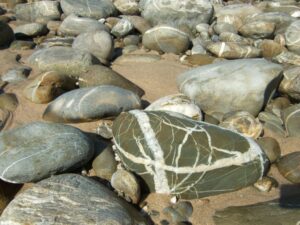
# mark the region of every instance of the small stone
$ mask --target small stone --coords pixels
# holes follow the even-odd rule
[[[10,27],[10,26],[5,23],[1,22],[0,23],[0,47],[7,46],[11,45],[10,44],[14,39],[14,35],[13,31]]]
[[[12,42],[10,46],[10,49],[15,50],[26,50],[33,49],[36,45],[33,41],[17,40],[16,40]]]
[[[295,137],[300,137],[300,125],[299,121],[300,113],[300,104],[296,104],[287,108],[282,111],[282,115],[284,123],[287,133],[288,136]]]
[[[300,152],[298,151],[286,155],[280,158],[278,162],[277,163],[277,167],[282,176],[283,176],[288,180],[293,183],[299,184],[300,182]]]
[[[19,104],[18,100],[15,94],[9,93],[4,93],[0,95],[0,108],[3,109],[7,110],[11,112],[14,112],[17,107]]]
[[[205,65],[212,64],[216,58],[208,55],[198,54],[194,54],[189,56],[184,56],[182,62],[191,65],[200,66]]]
[[[132,31],[134,27],[133,28],[133,24],[128,20],[126,19],[122,19],[112,28],[111,32],[114,36],[119,38],[122,37],[126,36],[126,35]]]
[[[15,37],[20,39],[24,38],[41,36],[47,34],[48,31],[46,25],[38,23],[28,23],[30,24],[26,24],[18,26],[14,29],[14,31]]]
[[[123,40],[123,42],[125,46],[132,45],[138,45],[140,42],[140,37],[137,35],[130,35],[126,36]]]
[[[252,43],[251,39],[247,38],[245,38],[237,34],[229,32],[224,32],[219,35],[219,37],[220,41],[225,42],[233,42],[237,44],[244,45],[251,45]]]
[[[147,20],[146,21],[143,17],[139,16],[122,16],[122,18],[124,18],[130,21],[136,30],[137,30],[142,34],[143,34],[148,30],[152,28],[152,27]]]
[[[134,15],[139,13],[139,3],[138,5],[139,0],[118,0],[114,1],[114,3],[115,7],[124,15]]]
[[[276,98],[271,100],[267,105],[265,109],[266,112],[268,112],[272,113],[278,117],[280,118],[282,114],[282,110],[286,109],[287,107],[291,106],[291,103],[289,99],[285,97],[278,97]]]
[[[263,137],[259,139],[258,138],[257,142],[264,151],[266,154],[268,158],[271,163],[274,163],[278,161],[281,155],[281,151],[280,146],[278,142],[276,139],[269,137]]]
[[[281,45],[272,40],[263,40],[260,46],[260,47],[262,51],[262,56],[266,58],[271,58],[275,57],[281,53],[284,49]]]
[[[186,217],[187,218],[191,217],[193,213],[193,207],[191,203],[191,202],[186,201],[182,201],[173,206],[174,209],[181,215]]]
[[[122,64],[135,63],[139,62],[140,63],[149,63],[156,62],[160,60],[161,60],[161,56],[152,54],[129,54],[125,55],[121,55],[123,56],[117,58],[113,63],[116,64]]]
[[[8,70],[5,74],[3,74],[1,78],[3,82],[4,81],[10,83],[16,83],[21,82],[25,80],[26,80],[29,75],[31,71],[31,67],[21,66],[16,68]]]
[[[270,192],[273,186],[274,186],[273,181],[274,180],[268,177],[262,177],[261,179],[257,181],[254,185],[255,188],[262,192]]]
[[[60,21],[49,21],[47,24],[47,28],[50,32],[54,32],[56,34],[58,30],[61,25],[62,22]]]
[[[297,54],[300,54],[300,39],[299,35],[300,29],[300,21],[298,20],[294,21],[296,22],[291,23],[289,27],[286,29],[285,36],[286,44],[289,50]]]
[[[163,215],[164,213],[167,217],[172,223],[172,224],[184,221],[187,221],[187,217],[184,215],[182,215],[175,209],[171,206],[164,208],[163,211]]]
[[[49,48],[57,46],[66,47],[72,47],[72,43],[74,42],[74,37],[52,37],[54,38],[49,38],[45,39],[41,44],[38,45],[42,48]]]
[[[295,100],[300,101],[300,66],[296,66],[298,67],[293,67],[288,69],[283,72],[283,79],[280,84],[279,89],[280,92],[284,94],[286,94],[290,97]]]
[[[100,135],[102,137],[106,139],[112,139],[113,135],[112,133],[112,129],[113,121],[109,120],[101,120],[98,124],[97,128],[96,129],[96,133]]]
[[[285,137],[286,135],[286,133],[283,126],[283,122],[281,118],[278,117],[272,113],[266,112],[263,112],[259,113],[258,117],[261,122],[263,122],[264,129],[270,130],[275,133],[281,136]]]
[[[248,23],[242,26],[239,30],[240,33],[245,37],[249,37],[255,39],[266,38],[270,38],[274,34],[275,28],[275,23],[260,21],[253,21],[255,22]]]
[[[135,45],[128,45],[124,47],[122,51],[122,54],[129,54],[139,49],[139,47]]]
[[[222,22],[219,22],[215,24],[213,28],[216,33],[220,35],[220,34],[224,32],[237,33],[237,31],[235,27],[231,24]]]
[[[282,64],[288,64],[300,66],[300,55],[290,52],[286,51],[285,51],[282,52],[282,53],[274,57],[273,59],[278,62]]]

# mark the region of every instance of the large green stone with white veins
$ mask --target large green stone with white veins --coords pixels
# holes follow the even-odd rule
[[[114,141],[117,152],[124,166],[142,177],[148,186],[150,191],[160,193],[171,194],[188,199],[198,198],[237,190],[252,184],[258,180],[263,174],[267,162],[266,157],[260,148],[253,140],[235,132],[213,125],[192,120],[184,116],[178,116],[163,112],[134,110],[122,114],[114,121],[113,130]]]

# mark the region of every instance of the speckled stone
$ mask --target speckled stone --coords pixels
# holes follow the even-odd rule
[[[300,137],[300,124],[299,120],[300,116],[300,104],[296,104],[287,108],[282,111],[282,116],[287,133],[288,136],[296,137]]]
[[[258,138],[257,142],[264,151],[266,154],[271,164],[272,163],[277,162],[281,155],[281,151],[280,146],[277,140],[273,138],[269,137],[263,137],[259,139]]]
[[[141,101],[139,97],[131,91],[127,90],[115,86],[105,85],[93,87],[86,88],[82,88],[68,92],[60,96],[48,105],[42,117],[46,120],[56,122],[85,122],[92,121],[107,117],[111,117],[118,116],[121,112],[139,108],[141,107]]]
[[[293,67],[288,69],[283,72],[283,79],[280,84],[279,89],[280,92],[284,94],[286,94],[290,97],[295,100],[300,101],[300,66],[296,67]]]
[[[92,179],[75,174],[62,174],[64,175],[54,176],[48,179],[42,181],[20,194],[10,203],[3,213],[0,219],[0,224],[53,224],[55,223],[63,225],[76,224],[89,224],[93,225],[100,224],[106,225],[110,224],[119,225],[128,225],[137,224],[144,225],[148,224],[135,208],[116,196],[113,192],[107,189],[103,184],[99,183]]]
[[[13,31],[10,27],[10,26],[5,23],[1,22],[0,23],[0,46],[9,46],[10,44],[14,39],[14,35]]]
[[[294,152],[286,155],[279,159],[279,160],[277,163],[277,167],[282,176],[283,176],[288,180],[293,183],[295,183],[299,184],[300,182],[300,152],[298,151],[299,152]]]
[[[177,83],[179,90],[200,105],[202,110],[206,113],[220,119],[223,114],[237,110],[247,111],[254,116],[258,115],[264,105],[269,100],[277,86],[281,78],[282,67],[279,65],[268,61],[264,59],[240,59],[238,60],[233,60],[220,62],[192,69],[180,75],[177,79]]]
[[[67,125],[41,122],[34,122],[23,126],[6,131],[0,133],[0,178],[8,182],[15,183],[26,183],[40,180],[54,174],[63,172],[72,168],[79,167],[83,165],[90,160],[94,152],[93,145],[87,137],[78,129]]]
[[[300,39],[299,35],[300,31],[300,20],[297,20],[291,24],[287,29],[285,33],[286,44],[289,50],[295,53],[300,54]]]
[[[251,139],[229,130],[205,123],[192,120],[187,117],[179,117],[170,115],[170,113],[161,112],[133,110],[127,113],[121,114],[114,122],[113,128],[114,142],[116,147],[116,151],[121,159],[122,163],[127,169],[136,173],[141,176],[152,192],[176,195],[183,198],[191,199],[214,195],[236,190],[254,183],[262,176],[266,162],[266,157],[258,145]]]

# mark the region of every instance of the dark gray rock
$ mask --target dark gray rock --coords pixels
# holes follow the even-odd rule
[[[0,133],[0,179],[13,183],[26,183],[40,180],[54,174],[64,172],[69,169],[82,166],[92,157],[94,152],[93,145],[87,137],[78,129],[67,125],[42,122],[35,122]]]
[[[134,27],[132,23],[129,20],[125,19],[120,19],[122,20],[118,21],[116,25],[112,28],[111,32],[114,36],[119,37],[117,38],[123,37],[130,33],[132,30],[133,32]]]
[[[7,46],[11,45],[10,44],[14,39],[14,33],[12,29],[11,30],[10,26],[5,23],[1,22],[0,23],[0,47]]]
[[[116,196],[113,192],[109,190],[103,185],[90,178],[85,177],[75,174],[62,174],[64,175],[54,176],[38,183],[16,197],[4,211],[0,219],[0,224],[59,224],[63,225],[76,224],[89,224],[93,225],[100,224],[106,225],[110,224],[119,225],[128,225],[137,224],[144,225],[148,224],[135,208]]]

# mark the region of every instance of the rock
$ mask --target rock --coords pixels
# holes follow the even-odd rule
[[[285,35],[286,44],[289,50],[295,53],[300,54],[300,40],[299,36],[300,28],[300,21],[298,20],[297,20],[291,24],[291,25],[287,27],[287,29],[284,35]]]
[[[74,49],[90,53],[96,57],[98,58],[101,63],[108,64],[109,61],[111,57],[114,46],[113,40],[109,33],[105,31],[92,31],[94,32],[83,33],[78,36],[77,36],[72,45]]]
[[[142,16],[147,20],[153,25],[161,24],[174,25],[178,27],[183,26],[187,26],[192,29],[195,29],[195,26],[200,23],[208,23],[213,13],[213,9],[212,5],[209,0],[201,0],[191,1],[187,0],[177,1],[152,0],[151,0],[140,0],[140,6],[142,10]]]
[[[152,54],[126,54],[128,55],[123,55],[117,58],[113,63],[116,64],[120,64],[137,63],[149,63],[156,62],[160,60],[161,60],[161,56]]]
[[[143,36],[143,40],[142,40],[144,47],[149,49],[159,51],[157,52],[173,53],[177,54],[184,53],[189,47],[190,42],[189,38],[187,34],[177,29],[170,26],[163,25],[159,25],[145,32]]]
[[[50,71],[41,74],[37,77],[29,84],[25,87],[24,91],[24,96],[29,100],[35,103],[40,104],[48,103],[53,100],[60,95],[66,92],[71,90],[76,89],[76,81],[75,79],[65,75],[58,74],[57,72]]]
[[[7,46],[11,45],[10,44],[14,39],[14,35],[13,31],[10,27],[10,26],[5,23],[1,22],[0,23],[0,47]]]
[[[116,9],[112,1],[108,0],[61,0],[61,7],[64,13],[64,14],[69,15],[73,13],[81,17],[87,17],[97,19],[105,18],[110,16],[116,14]]]
[[[46,25],[38,23],[28,23],[30,24],[26,24],[18,26],[14,29],[14,31],[16,38],[20,38],[20,39],[24,38],[42,36],[40,35],[45,35],[48,31]]]
[[[234,42],[235,44],[244,45],[251,45],[252,43],[251,39],[247,38],[245,38],[237,34],[228,32],[224,32],[219,35],[219,38],[222,43],[223,42]]]
[[[297,224],[299,221],[299,213],[300,211],[298,207],[292,207],[287,204],[283,204],[281,200],[277,200],[273,201],[259,203],[252,205],[229,207],[221,211],[217,211],[213,217],[214,221],[216,225],[238,225],[242,224],[245,225],[262,224],[266,225],[279,224],[284,225]]]
[[[170,207],[167,207],[163,209],[163,213],[165,214],[169,221],[171,221],[171,224],[175,224],[177,225],[183,222],[183,221],[187,221],[187,219],[185,215],[182,215],[177,212],[174,208]],[[168,224],[170,223],[165,223]]]
[[[275,57],[280,54],[280,53],[284,51],[284,49],[281,45],[276,42],[272,40],[263,40],[260,46],[260,47],[262,51],[262,56],[265,58],[271,58]]]
[[[272,113],[278,117],[281,118],[282,112],[282,110],[290,106],[291,104],[291,103],[288,98],[284,97],[278,97],[276,98],[271,100],[267,105],[265,109],[266,112],[268,112]]]
[[[214,31],[218,34],[220,35],[220,34],[224,32],[237,33],[237,31],[235,27],[232,24],[219,22],[217,23],[213,26]]]
[[[112,28],[111,32],[114,36],[119,37],[117,38],[123,37],[130,33],[133,29],[134,28],[132,23],[128,20],[126,19],[122,19]]]
[[[142,34],[143,34],[148,30],[152,28],[153,27],[149,24],[150,23],[143,18],[144,17],[138,16],[122,16],[122,18],[124,18],[130,21],[136,30],[140,32]]]
[[[57,32],[62,23],[61,21],[49,21],[46,26],[49,31],[55,33],[53,34],[57,34]]]
[[[13,118],[13,113],[5,109],[1,108],[0,109],[0,131],[5,130],[11,125]]]
[[[284,71],[283,75],[283,79],[280,84],[279,89],[280,92],[284,94],[286,94],[293,99],[300,101],[300,66],[296,67],[293,67],[289,69]]]
[[[215,6],[215,15],[214,15],[218,20],[218,22],[223,20],[224,22],[231,21],[239,21],[235,23],[238,25],[242,24],[241,23],[247,16],[262,13],[262,10],[255,6],[251,4],[241,3],[243,4],[234,4],[223,6]]]
[[[122,50],[122,54],[129,54],[133,52],[138,50],[140,48],[136,45],[129,45],[125,46]]]
[[[275,184],[274,183],[274,179],[273,179],[269,177],[262,177],[261,179],[256,182],[253,186],[258,190],[262,192],[270,192],[272,188]]]
[[[78,129],[67,125],[41,122],[35,122],[13,129],[6,131],[0,133],[0,150],[1,154],[0,161],[0,176],[2,180],[12,183],[26,183],[40,180],[54,174],[63,172],[72,168],[79,167],[83,165],[90,160],[94,152],[93,146],[87,137]]]
[[[115,6],[122,14],[127,15],[134,15],[139,13],[139,7],[138,0],[118,0],[114,1],[114,3]]]
[[[273,58],[276,61],[282,64],[287,64],[296,65],[300,66],[300,55],[290,52],[286,51],[285,51],[282,52],[282,53]]]
[[[58,30],[58,34],[60,35],[67,36],[76,36],[82,33],[97,31],[109,31],[109,29],[103,24],[94,19],[89,18],[85,18],[79,17],[73,14],[72,14],[68,16],[67,16],[61,24]]]
[[[119,198],[112,192],[103,185],[90,178],[85,177],[75,174],[62,174],[64,175],[54,176],[48,179],[42,181],[20,194],[10,203],[1,216],[0,223],[28,224],[32,224],[47,223],[45,224],[58,223],[63,225],[70,224],[113,224],[120,225],[139,224],[144,225],[148,224],[143,217],[139,214],[137,210]]]
[[[144,110],[149,111],[166,111],[166,112],[170,111],[178,113],[180,113],[191,118],[195,120],[200,121],[202,120],[202,114],[201,110],[198,106],[194,104],[192,100],[191,100],[186,96],[182,94],[174,94],[172,95],[166,96],[159,99],[155,101],[151,104]]]
[[[296,104],[287,108],[282,111],[282,116],[288,136],[296,137],[300,137],[300,125],[299,121],[300,113],[300,104]]]
[[[23,4],[17,4],[15,8],[16,17],[18,20],[32,22],[44,23],[45,25],[48,21],[52,20],[56,20],[60,19],[60,15],[61,15],[59,8],[59,2],[55,1],[35,1],[35,2]]]
[[[181,222],[188,221],[188,218],[192,215],[193,211],[193,207],[191,203],[186,201],[182,201],[184,202],[180,202],[174,205],[172,205],[163,209],[163,212],[172,222],[177,224]]]
[[[9,112],[14,112],[17,107],[19,104],[18,100],[15,94],[11,93],[4,93],[0,95],[0,108],[6,110],[11,111]]]
[[[245,135],[245,136],[250,137],[254,139],[256,139],[262,134],[263,128],[262,124],[260,123],[258,119],[257,119],[249,113],[245,111],[234,111],[236,112],[231,112],[224,115],[223,120],[219,125],[222,127],[238,132]]]
[[[259,113],[258,117],[261,122],[263,122],[264,127],[264,131],[265,129],[270,130],[275,133],[281,136],[285,137],[286,135],[286,133],[283,127],[283,121],[278,117],[272,113],[268,112],[262,112],[260,113]]]
[[[85,122],[97,120],[106,117],[113,117],[118,116],[121,112],[142,107],[141,106],[141,101],[139,97],[132,92],[115,86],[105,85],[100,86],[87,88],[82,88],[65,93],[49,104],[44,113],[43,118],[49,121],[64,123],[62,122]]]
[[[54,47],[38,50],[31,55],[28,59],[28,63],[37,66],[40,71],[43,72],[51,71],[55,71],[61,74],[72,75],[74,76],[79,75],[86,71],[89,66],[95,63],[95,61],[92,56],[88,53],[75,49],[67,47],[62,47],[56,46],[58,47]]]
[[[128,36],[124,37],[123,42],[125,46],[132,45],[138,45],[140,42],[140,37],[137,35],[126,35]]]
[[[277,167],[282,176],[283,176],[288,180],[293,183],[299,184],[300,182],[300,152],[298,151],[299,152],[294,152],[286,155],[279,159],[279,160],[277,163]]]
[[[261,56],[261,50],[257,48],[250,46],[245,46],[234,43],[218,42],[215,43],[212,43],[207,45],[207,49],[212,53],[218,56],[219,57],[230,59],[253,58],[256,58]]]
[[[100,120],[100,121],[96,129],[96,133],[98,134],[102,137],[106,139],[111,139],[113,138],[112,129],[113,121],[109,120]]]
[[[74,37],[55,37],[53,38],[49,38],[43,41],[44,42],[39,45],[42,48],[50,48],[55,46],[72,47],[72,45],[74,41]]]
[[[139,96],[142,96],[146,93],[141,88],[130,81],[118,73],[111,69],[107,67],[99,65],[93,65],[88,68],[86,73],[82,73],[79,77],[79,87],[81,88],[85,87],[89,87],[105,85],[111,85],[115,86],[132,91],[133,92]]]
[[[132,110],[128,113],[123,113],[114,121],[113,128],[114,142],[116,147],[116,151],[120,158],[122,163],[128,170],[132,171],[143,178],[150,191],[165,194],[170,194],[187,199],[199,198],[223,193],[236,190],[254,183],[262,176],[266,159],[264,154],[255,142],[251,139],[229,130],[205,123],[192,120],[184,116],[180,117],[170,115],[170,113],[161,112]]]
[[[239,60],[230,60],[199,67],[188,71],[182,74],[177,78],[177,82],[179,90],[198,104],[204,112],[215,117],[220,119],[223,114],[237,110],[247,111],[255,117],[259,113],[263,106],[270,98],[277,87],[278,83],[281,78],[280,74],[282,70],[281,66],[262,59],[243,59]]]
[[[274,34],[275,28],[275,23],[260,21],[256,21],[254,22],[248,23],[242,26],[239,30],[239,31],[243,36],[255,39],[266,38],[270,38]]]
[[[13,41],[10,45],[10,49],[13,50],[28,50],[33,49],[36,45],[33,41],[17,40]]]
[[[268,158],[271,164],[272,163],[277,162],[281,155],[281,151],[280,146],[278,142],[276,139],[269,137],[263,137],[259,139],[258,138],[257,142],[261,148],[262,149],[263,149]]]
[[[109,144],[104,150],[100,152],[100,154],[96,157],[95,158],[92,163],[92,167],[98,177],[105,179],[110,181],[114,172],[117,170],[117,163],[115,159],[114,153],[111,146]]]
[[[139,202],[141,194],[141,191],[139,183],[136,177],[132,173],[122,169],[119,169],[112,175],[111,182],[112,187],[119,193],[125,194],[125,198],[129,198],[129,199],[133,204],[137,204]]]
[[[1,76],[1,80],[5,82],[12,83],[16,83],[21,82],[25,80],[26,80],[29,75],[31,71],[31,68],[29,67],[23,66],[19,66],[11,69],[6,72],[6,73]]]
[[[227,14],[229,15],[224,14],[226,15],[219,15],[217,18],[217,23],[227,23],[233,25],[237,31],[243,24],[243,21],[242,20],[239,16],[233,15]]]

